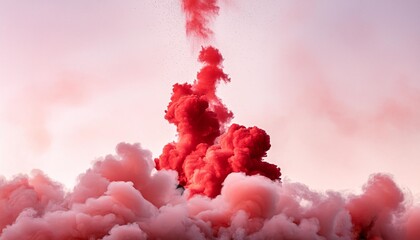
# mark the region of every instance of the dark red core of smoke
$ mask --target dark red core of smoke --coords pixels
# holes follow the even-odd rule
[[[202,48],[198,60],[205,65],[199,72],[194,84],[174,84],[173,93],[165,117],[169,122],[177,125],[178,141],[166,145],[160,158],[155,160],[157,169],[172,169],[178,172],[180,184],[189,189],[192,194],[204,194],[210,197],[214,197],[220,194],[223,182],[228,175],[233,172],[242,172],[248,175],[260,174],[273,180],[280,179],[280,170],[276,165],[261,161],[270,147],[270,140],[265,131],[256,127],[248,128],[235,124],[231,125],[225,132],[226,125],[233,115],[222,103],[216,95],[216,86],[221,81],[229,81],[228,76],[222,71],[221,64],[223,59],[218,50],[212,47]]]

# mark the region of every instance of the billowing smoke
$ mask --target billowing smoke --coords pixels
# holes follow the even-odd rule
[[[403,195],[388,175],[373,175],[365,186],[362,194],[347,196],[334,192],[323,194],[311,191],[303,184],[273,181],[266,177],[258,175],[248,176],[243,173],[230,173],[224,180],[220,194],[212,198],[198,194],[190,196],[188,186],[184,195],[176,187],[178,182],[176,171],[161,170],[153,173],[154,166],[151,153],[136,144],[119,143],[116,149],[117,154],[107,156],[95,163],[93,167],[80,176],[79,182],[72,192],[64,193],[59,184],[53,182],[40,172],[33,172],[31,177],[22,176],[9,181],[2,181],[0,189],[0,227],[2,231],[0,239],[4,240],[15,239],[303,239],[406,239],[413,240],[419,238],[420,210],[406,208]]]
[[[280,181],[280,168],[263,160],[270,147],[270,139],[266,132],[256,127],[247,128],[236,124],[228,125],[233,116],[216,95],[216,88],[220,81],[229,82],[228,76],[222,69],[222,56],[215,47],[203,47],[198,60],[204,64],[193,84],[175,84],[165,118],[177,127],[178,141],[167,144],[159,158],[153,159],[152,154],[137,144],[119,143],[116,148],[116,154],[105,156],[79,177],[78,182],[72,191],[66,193],[61,186],[39,171],[33,171],[30,176],[22,175],[10,180],[0,179],[0,240],[33,239],[101,239],[109,240],[132,239],[287,239],[291,240],[324,239],[402,239],[413,240],[420,239],[420,209],[411,204],[389,175],[380,174],[372,175],[359,195],[334,192],[320,193],[311,190],[303,184]],[[217,13],[216,1],[184,1],[182,6],[187,13],[187,29],[200,37],[208,37],[208,14]]]
[[[216,86],[220,80],[229,81],[228,77],[221,68],[222,57],[217,49],[212,47],[202,48],[198,59],[205,64],[197,75],[197,80],[191,85],[186,83],[174,85],[172,97],[165,116],[168,121],[176,125],[179,139],[176,143],[170,143],[165,146],[162,155],[156,161],[156,169],[172,169],[178,172],[180,184],[188,188],[192,194],[204,194],[210,197],[214,197],[220,194],[223,181],[231,172],[241,172],[251,175],[259,174],[275,180],[280,178],[280,170],[275,165],[261,161],[270,147],[269,136],[262,130],[256,127],[248,128],[235,124],[231,125],[225,133],[226,123],[233,117],[232,113],[222,104],[220,99],[215,95]]]

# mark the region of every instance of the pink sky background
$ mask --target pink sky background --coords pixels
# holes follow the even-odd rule
[[[324,1],[312,2],[300,1],[254,0],[228,1],[221,2],[220,14],[213,24],[215,35],[212,44],[219,48],[225,59],[225,70],[230,76],[233,82],[219,87],[219,95],[235,115],[234,122],[248,126],[257,126],[267,131],[271,137],[272,146],[267,159],[281,167],[283,178],[304,183],[313,189],[324,190],[328,189],[357,191],[367,180],[371,173],[380,172],[391,173],[401,187],[419,197],[420,189],[418,174],[420,170],[420,78],[420,1]],[[79,174],[85,171],[95,159],[113,152],[118,142],[139,142],[157,157],[165,144],[175,138],[175,128],[164,120],[163,115],[169,101],[172,85],[177,82],[193,81],[200,65],[196,62],[199,43],[193,43],[185,36],[184,19],[178,1],[112,1],[0,0],[0,175],[7,177],[40,169],[54,179],[71,187]]]

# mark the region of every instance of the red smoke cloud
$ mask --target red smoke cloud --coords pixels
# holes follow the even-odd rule
[[[332,191],[324,194],[312,191],[302,184],[279,181],[280,170],[277,166],[261,161],[270,147],[269,136],[262,130],[256,127],[247,128],[236,124],[227,125],[233,116],[216,95],[216,86],[221,81],[230,81],[221,68],[222,57],[218,50],[212,47],[206,47],[200,52],[199,59],[204,65],[193,84],[176,84],[164,118],[177,127],[178,141],[166,145],[161,156],[154,161],[150,152],[141,148],[139,144],[119,143],[116,148],[116,155],[109,155],[99,160],[81,176],[73,191],[65,192],[60,184],[56,183],[39,171],[34,171],[31,176],[22,175],[10,180],[0,179],[0,240],[31,239],[102,239],[106,240],[133,239],[287,239],[291,240],[324,239],[420,239],[420,210],[407,203],[405,196],[389,176],[380,174],[373,175],[359,195],[346,195]],[[187,14],[197,14],[200,28],[190,29],[205,29],[207,12],[218,12],[214,1],[182,1]],[[176,188],[178,184],[185,186],[185,193]]]
[[[280,178],[280,170],[275,165],[262,161],[270,147],[269,136],[262,130],[256,127],[248,128],[235,124],[231,125],[227,131],[223,133],[227,122],[234,116],[222,103],[215,93],[217,84],[222,80],[229,81],[228,77],[221,68],[222,57],[217,49],[212,47],[202,48],[199,57],[199,61],[205,64],[197,75],[197,80],[192,84],[178,84],[174,85],[172,98],[165,116],[167,120],[177,126],[178,141],[166,145],[160,158],[156,160],[156,169],[170,169],[178,171],[180,184],[186,186],[192,194],[198,193],[213,197],[217,196],[220,192],[224,180],[231,172],[243,172],[249,175],[260,174],[274,180]]]

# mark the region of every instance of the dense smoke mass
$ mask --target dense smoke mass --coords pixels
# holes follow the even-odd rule
[[[71,193],[64,193],[61,187],[40,172],[33,172],[31,176],[22,176],[9,181],[1,181],[0,227],[2,231],[0,239],[303,239],[418,239],[419,235],[418,226],[420,218],[419,210],[404,204],[404,196],[389,176],[378,174],[371,177],[360,195],[344,196],[336,191],[323,194],[311,191],[304,184],[274,181],[261,175],[248,176],[241,172],[229,173],[223,182],[220,194],[214,197],[210,197],[190,191],[187,184],[186,190],[183,194],[176,186],[178,182],[177,172],[169,170],[160,170],[153,173],[154,163],[150,152],[143,149],[137,144],[119,143],[116,149],[116,155],[109,155],[98,161],[80,177],[78,184]]]
[[[282,181],[279,167],[263,160],[271,146],[269,135],[258,127],[247,127],[234,123],[230,124],[233,115],[216,95],[218,83],[231,81],[222,66],[223,57],[217,48],[209,46],[201,49],[197,60],[203,64],[193,83],[174,84],[170,102],[165,113],[165,119],[176,126],[178,139],[166,145],[158,158],[153,159],[152,154],[139,144],[118,143],[116,153],[99,159],[85,173],[81,174],[74,189],[69,192],[64,191],[62,185],[54,181],[40,171],[33,171],[29,176],[22,175],[9,180],[0,178],[0,240],[71,239],[102,239],[106,240],[137,239],[235,239],[326,240],[397,239],[420,240],[420,209],[408,201],[391,176],[384,174],[374,174],[368,180],[360,194],[345,194],[333,191],[322,193],[310,190],[305,184]],[[207,23],[217,14],[219,8],[216,0],[182,0],[182,8],[185,12],[187,33],[190,37],[207,39],[213,34]]]
[[[242,172],[248,175],[260,174],[273,180],[280,179],[280,170],[276,165],[261,161],[270,147],[269,136],[262,130],[256,127],[248,128],[235,124],[231,125],[225,132],[226,124],[234,116],[221,102],[216,95],[216,86],[220,80],[229,81],[228,77],[220,67],[222,57],[216,48],[208,47],[201,50],[199,60],[205,64],[197,75],[197,79],[193,85],[187,84],[176,84],[173,89],[172,98],[165,116],[168,121],[176,125],[179,139],[176,143],[170,143],[166,145],[160,158],[155,160],[157,169],[170,169],[177,170],[180,184],[186,186],[192,194],[199,193],[213,198],[220,193],[223,181],[231,172]]]

